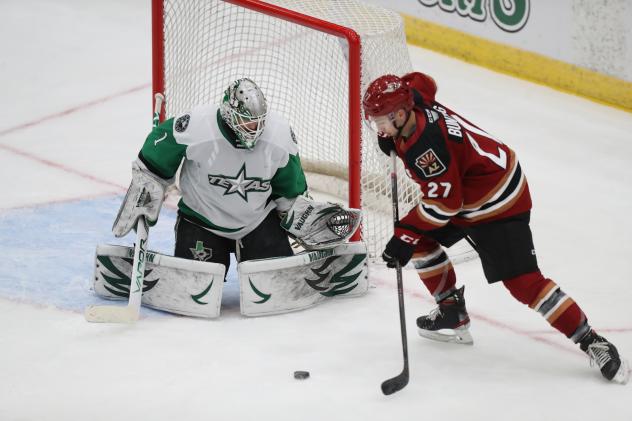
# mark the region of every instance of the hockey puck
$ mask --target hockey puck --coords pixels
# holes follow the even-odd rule
[[[308,371],[295,371],[294,374],[294,378],[298,380],[304,380],[308,378],[309,378],[310,374]]]

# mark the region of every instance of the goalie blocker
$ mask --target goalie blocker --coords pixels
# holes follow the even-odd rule
[[[125,197],[122,203],[112,228],[114,235],[119,238],[124,236],[128,233],[135,227],[139,217],[144,216],[151,227],[156,223],[166,192],[167,187],[172,184],[173,180],[165,180],[158,177],[148,170],[145,165],[138,159],[132,163],[132,180]]]
[[[257,316],[277,314],[306,309],[332,297],[350,297],[362,295],[368,291],[368,270],[365,244],[351,243],[328,249],[301,253],[294,256],[246,261],[238,265],[241,313],[247,316]],[[208,262],[203,262],[163,255],[153,252],[147,252],[147,264],[142,299],[144,306],[177,314],[206,318],[215,318],[220,315],[221,301],[225,269],[224,265]],[[125,301],[129,293],[133,248],[123,246],[99,245],[96,252],[94,284],[95,293],[102,298]]]

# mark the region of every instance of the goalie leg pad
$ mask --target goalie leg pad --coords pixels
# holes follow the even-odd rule
[[[142,302],[143,306],[182,315],[206,318],[214,318],[220,316],[221,301],[225,269],[224,265],[178,258],[149,251],[145,253],[146,263]],[[95,294],[103,298],[117,300],[128,299],[134,249],[129,247],[109,245],[99,245],[96,252],[94,282]]]
[[[309,250],[316,250],[333,247],[346,241],[354,234],[361,222],[361,211],[357,209],[349,209],[337,204],[325,202],[317,202],[305,196],[298,196],[281,222],[281,226],[304,247]]]
[[[241,313],[246,316],[258,316],[278,314],[309,308],[331,297],[353,297],[365,294],[368,289],[368,272],[366,248],[363,243],[348,243],[329,249],[301,253],[294,256],[246,261],[238,264],[238,271],[240,286]]]

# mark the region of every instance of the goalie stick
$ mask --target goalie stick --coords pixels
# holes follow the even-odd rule
[[[137,234],[134,251],[128,306],[96,305],[87,307],[84,314],[86,320],[90,322],[113,323],[129,323],[134,322],[139,319],[145,269],[148,234],[148,228],[144,217],[142,216],[138,219],[136,227]],[[160,113],[164,99],[162,94],[156,92],[152,126],[155,127],[160,123]]]
[[[403,290],[402,268],[399,262],[395,262],[396,266],[399,310],[399,315],[401,334],[403,352],[404,366],[402,372],[394,377],[384,381],[381,385],[381,390],[385,395],[389,395],[402,389],[409,383],[409,375],[408,352]],[[399,222],[399,217],[397,183],[397,164],[395,151],[391,151],[391,190],[393,214],[393,222],[395,226]]]

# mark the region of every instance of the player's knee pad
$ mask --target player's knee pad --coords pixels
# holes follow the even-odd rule
[[[530,306],[534,300],[540,295],[540,293],[550,289],[552,285],[556,286],[554,282],[547,279],[539,272],[531,272],[503,281],[504,286],[508,289],[512,296],[522,303]]]
[[[532,272],[502,282],[514,297],[524,304],[535,310],[552,323],[567,309],[574,304],[574,301],[553,281],[544,277],[540,272]]]

